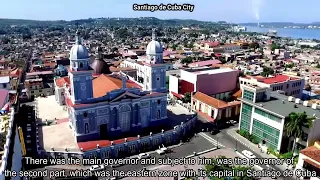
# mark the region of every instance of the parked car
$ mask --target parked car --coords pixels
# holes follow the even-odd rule
[[[100,171],[105,169],[104,165],[94,165],[90,167],[90,171]]]
[[[252,152],[247,150],[243,150],[242,153],[245,157],[250,158],[256,158],[256,157]]]
[[[139,159],[150,158],[150,154],[146,153],[140,153],[138,156]]]

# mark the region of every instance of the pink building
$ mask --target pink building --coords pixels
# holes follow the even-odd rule
[[[224,99],[230,96],[232,92],[236,89],[237,86],[238,70],[234,70],[230,68],[222,68],[224,69],[216,68],[196,68],[192,69],[188,69],[180,70],[180,73],[170,75],[169,80],[169,88],[170,94],[179,98],[186,92],[200,92],[209,95],[218,99]]]

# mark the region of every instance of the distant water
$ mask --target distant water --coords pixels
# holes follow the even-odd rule
[[[320,41],[320,29],[299,29],[281,28],[261,28],[257,27],[247,26],[247,31],[252,32],[257,32],[264,33],[269,31],[270,29],[275,30],[277,31],[277,35],[281,37],[289,37],[295,39],[301,38],[304,39],[319,39]]]

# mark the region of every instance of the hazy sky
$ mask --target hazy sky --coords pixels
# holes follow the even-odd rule
[[[179,18],[180,19],[191,19],[215,21],[223,20],[229,22],[255,22],[258,18],[262,22],[273,22],[277,21],[288,22],[320,22],[320,15],[319,11],[320,4],[320,0],[156,0],[70,0],[2,0],[1,5],[0,18],[28,19],[43,20],[68,20],[104,17],[140,17],[144,16],[153,17],[157,17],[163,19]],[[194,4],[195,8],[194,12],[136,12],[132,10],[133,3],[142,4],[147,3],[151,4],[170,3],[176,3],[180,4],[187,3]]]

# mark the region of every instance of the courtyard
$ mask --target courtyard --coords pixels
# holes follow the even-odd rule
[[[68,114],[66,110],[64,110],[63,106],[58,105],[58,104],[55,99],[55,96],[53,95],[51,96],[43,97],[39,97],[35,99],[35,104],[36,108],[37,118],[44,122],[45,121],[47,120],[50,121],[58,119],[63,119],[68,117]]]
[[[48,151],[52,151],[51,147],[53,147],[55,151],[65,151],[66,147],[70,152],[80,152],[80,150],[76,141],[72,130],[69,126],[68,119],[64,119],[60,120],[57,120],[57,123],[54,123],[49,125],[45,125],[39,126],[39,135],[40,145],[43,149]]]

